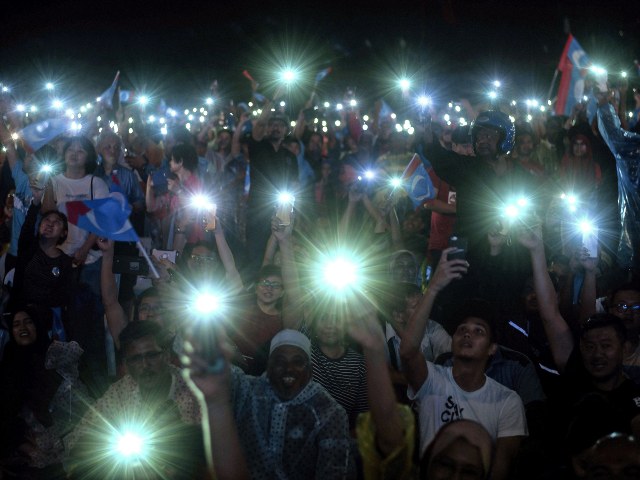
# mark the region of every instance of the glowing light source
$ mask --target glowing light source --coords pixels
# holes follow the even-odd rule
[[[48,164],[43,164],[40,169],[40,172],[47,174],[52,172],[53,170],[53,169],[52,165]]]
[[[397,188],[401,186],[402,184],[402,179],[397,177],[391,178],[390,183],[390,184],[393,188]]]
[[[358,277],[357,272],[357,267],[355,263],[342,257],[339,257],[327,263],[324,268],[323,276],[325,281],[334,288],[341,290],[355,283]]]
[[[339,104],[336,104],[336,110],[340,111],[341,110],[343,109],[343,105],[341,103],[337,103]]]
[[[281,77],[284,82],[288,84],[290,84],[296,81],[298,76],[297,72],[291,69],[287,69],[282,72]]]
[[[55,89],[55,85],[51,82],[46,82],[45,85],[45,89],[51,91]]]
[[[578,227],[581,233],[586,235],[590,234],[594,232],[594,226],[592,222],[587,219],[583,219],[579,222]]]
[[[149,102],[149,97],[146,95],[141,95],[139,98],[138,103],[142,106],[146,106]]]
[[[292,204],[295,200],[295,198],[291,193],[287,192],[282,192],[278,194],[278,202],[281,204]]]
[[[57,110],[61,109],[63,107],[63,103],[62,101],[58,99],[54,99],[52,102],[52,107]]]
[[[425,107],[429,106],[431,103],[431,98],[425,95],[421,95],[423,96],[418,97],[417,101],[419,105],[420,106],[424,108]]]
[[[622,78],[627,78],[627,72],[625,71],[621,71],[620,74]]]
[[[494,80],[492,83],[495,88],[500,88],[502,84],[501,83],[499,80]]]
[[[24,112],[26,108],[23,104],[19,104],[16,106],[16,110],[19,112]]]
[[[399,85],[402,91],[407,91],[411,87],[411,83],[409,79],[405,78],[401,78],[398,82]]]
[[[220,303],[220,298],[216,295],[211,292],[199,292],[196,296],[192,305],[193,309],[197,312],[204,315],[211,314],[218,310]]]
[[[332,105],[328,102],[324,102],[323,106],[326,108],[328,108]]]
[[[489,98],[494,99],[495,99],[499,96],[498,95],[496,91],[489,91],[488,94]]]
[[[350,102],[349,101],[351,107],[353,107],[357,106],[357,101],[355,99],[351,99]]]
[[[144,452],[145,442],[142,436],[134,432],[129,431],[119,435],[116,439],[115,446],[116,452],[126,458],[133,458],[142,456]]]
[[[602,67],[596,65],[592,65],[590,68],[590,69],[594,74],[599,75],[605,75],[607,74],[607,70]]]
[[[205,103],[208,105],[213,105],[214,101],[214,99],[210,97],[208,97],[207,99],[206,97]]]

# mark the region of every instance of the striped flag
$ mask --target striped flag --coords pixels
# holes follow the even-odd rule
[[[433,199],[436,194],[434,186],[427,171],[425,164],[431,165],[425,160],[424,164],[422,159],[416,152],[402,174],[402,185],[413,204],[414,208],[417,208],[424,204],[425,201]]]
[[[569,35],[557,68],[562,74],[555,107],[556,114],[561,115],[571,115],[574,106],[581,101],[584,93],[584,80],[591,62],[584,50],[573,36]]]
[[[103,92],[98,98],[97,101],[102,103],[109,108],[113,108],[113,99],[117,86],[119,78],[120,72],[118,70],[110,87]]]

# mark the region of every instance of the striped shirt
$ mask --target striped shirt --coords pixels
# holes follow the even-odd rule
[[[357,414],[369,410],[367,397],[366,368],[363,356],[352,349],[348,348],[343,356],[337,359],[331,359],[325,355],[315,343],[311,347],[313,371],[313,380],[323,386],[329,393],[346,411],[349,418],[350,427],[354,427]]]

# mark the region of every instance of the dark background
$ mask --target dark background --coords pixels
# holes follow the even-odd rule
[[[250,84],[240,74],[246,68],[261,84],[260,90],[269,95],[273,90],[276,70],[287,63],[302,67],[309,83],[320,68],[333,66],[333,73],[320,85],[323,98],[339,98],[347,84],[355,89],[357,97],[367,101],[385,95],[392,106],[402,101],[394,80],[403,75],[411,76],[416,93],[423,90],[441,100],[460,96],[477,97],[486,94],[489,82],[497,77],[505,82],[505,93],[516,98],[545,97],[569,30],[576,37],[592,60],[614,70],[625,69],[637,78],[632,62],[640,56],[640,6],[638,2],[550,1],[441,0],[437,1],[371,2],[283,2],[211,1],[197,5],[181,2],[132,2],[55,2],[16,1],[4,7],[0,37],[0,81],[10,85],[19,102],[36,102],[45,81],[52,80],[59,86],[56,94],[69,100],[90,101],[108,87],[117,69],[121,71],[121,86],[165,98],[170,106],[201,103],[213,79],[219,79],[221,93],[234,98],[248,100]],[[292,95],[308,93],[310,84],[298,86]]]

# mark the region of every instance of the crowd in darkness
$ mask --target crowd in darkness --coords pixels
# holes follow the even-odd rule
[[[425,107],[410,134],[379,104],[366,120],[354,101],[324,122],[314,94],[292,122],[280,106],[280,89],[255,112],[230,104],[213,107],[207,121],[144,125],[133,105],[104,104],[75,136],[59,135],[35,152],[19,133],[27,118],[9,94],[0,97],[0,141],[3,146],[0,186],[4,275],[0,337],[0,478],[226,478],[505,479],[640,478],[640,271],[621,267],[617,256],[623,203],[618,203],[618,175],[624,174],[605,138],[640,128],[640,94],[634,91],[635,111],[626,112],[627,85],[593,96],[597,116],[588,119],[586,104],[577,104],[570,117],[543,111],[521,116],[498,104],[455,103],[472,122],[450,120],[434,107]],[[114,241],[78,227],[66,203],[104,199],[118,191],[131,207],[130,221],[151,259],[141,257],[135,242]],[[424,168],[424,178],[401,177],[412,160]],[[638,134],[625,133],[624,140],[637,150]]]

